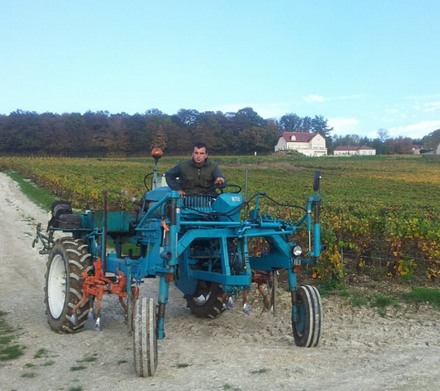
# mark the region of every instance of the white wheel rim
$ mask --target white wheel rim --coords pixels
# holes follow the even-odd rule
[[[51,315],[54,319],[58,319],[61,315],[63,311],[65,305],[66,297],[66,286],[67,282],[66,275],[67,275],[65,265],[63,258],[60,254],[56,254],[52,260],[48,273],[47,291],[48,297],[48,305]]]

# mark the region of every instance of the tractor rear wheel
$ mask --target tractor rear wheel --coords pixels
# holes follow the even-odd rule
[[[321,334],[322,310],[321,299],[318,290],[313,286],[306,285],[298,288],[295,294],[296,296],[292,311],[292,325],[295,344],[302,347],[317,347]]]
[[[153,299],[144,298],[136,300],[134,310],[133,333],[133,340],[134,360],[135,370],[139,377],[144,377],[153,376],[157,368],[158,363],[157,340],[157,326],[156,313]]]
[[[195,294],[191,296],[189,295],[186,296],[187,304],[190,309],[191,313],[199,317],[210,318],[215,318],[223,312],[225,311],[224,298],[224,293],[219,284],[206,281],[200,281]]]
[[[53,331],[64,333],[72,333],[80,330],[84,325],[87,320],[87,315],[93,304],[93,298],[90,298],[78,308],[74,315],[73,309],[82,298],[82,286],[81,277],[84,271],[92,269],[92,262],[88,247],[82,240],[76,240],[70,237],[65,237],[57,240],[54,245],[49,255],[47,265],[47,269],[45,277],[45,295],[46,313],[48,318],[48,322]]]

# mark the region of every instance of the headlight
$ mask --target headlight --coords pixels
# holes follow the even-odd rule
[[[302,248],[299,246],[295,246],[293,249],[293,255],[297,257],[301,255],[302,253]]]

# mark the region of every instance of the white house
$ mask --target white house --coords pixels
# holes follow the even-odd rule
[[[376,149],[366,146],[339,146],[334,149],[334,155],[337,156],[369,156],[376,155]]]
[[[275,147],[275,152],[280,151],[296,151],[307,156],[320,156],[327,155],[326,141],[324,137],[318,133],[294,132],[284,132],[282,136],[278,141]]]

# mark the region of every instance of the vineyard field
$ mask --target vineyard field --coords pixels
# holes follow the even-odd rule
[[[312,193],[312,184],[315,171],[321,171],[322,217],[323,238],[327,247],[320,265],[312,271],[316,278],[343,278],[348,271],[378,273],[391,277],[407,279],[420,278],[435,280],[440,277],[440,160],[435,156],[397,156],[304,158],[296,156],[221,156],[213,158],[221,167],[229,183],[240,185],[248,200],[257,191],[264,192],[277,203],[267,205],[268,211],[296,221],[298,210],[285,205],[304,205],[305,198]],[[14,157],[2,156],[0,160],[0,170],[17,172],[58,197],[69,200],[75,208],[102,208],[102,191],[108,190],[110,207],[116,209],[131,209],[130,195],[139,196],[145,192],[144,177],[152,172],[153,158],[86,158]],[[186,157],[163,157],[159,163],[159,171],[163,172]],[[146,179],[147,184],[151,182],[151,178]]]

